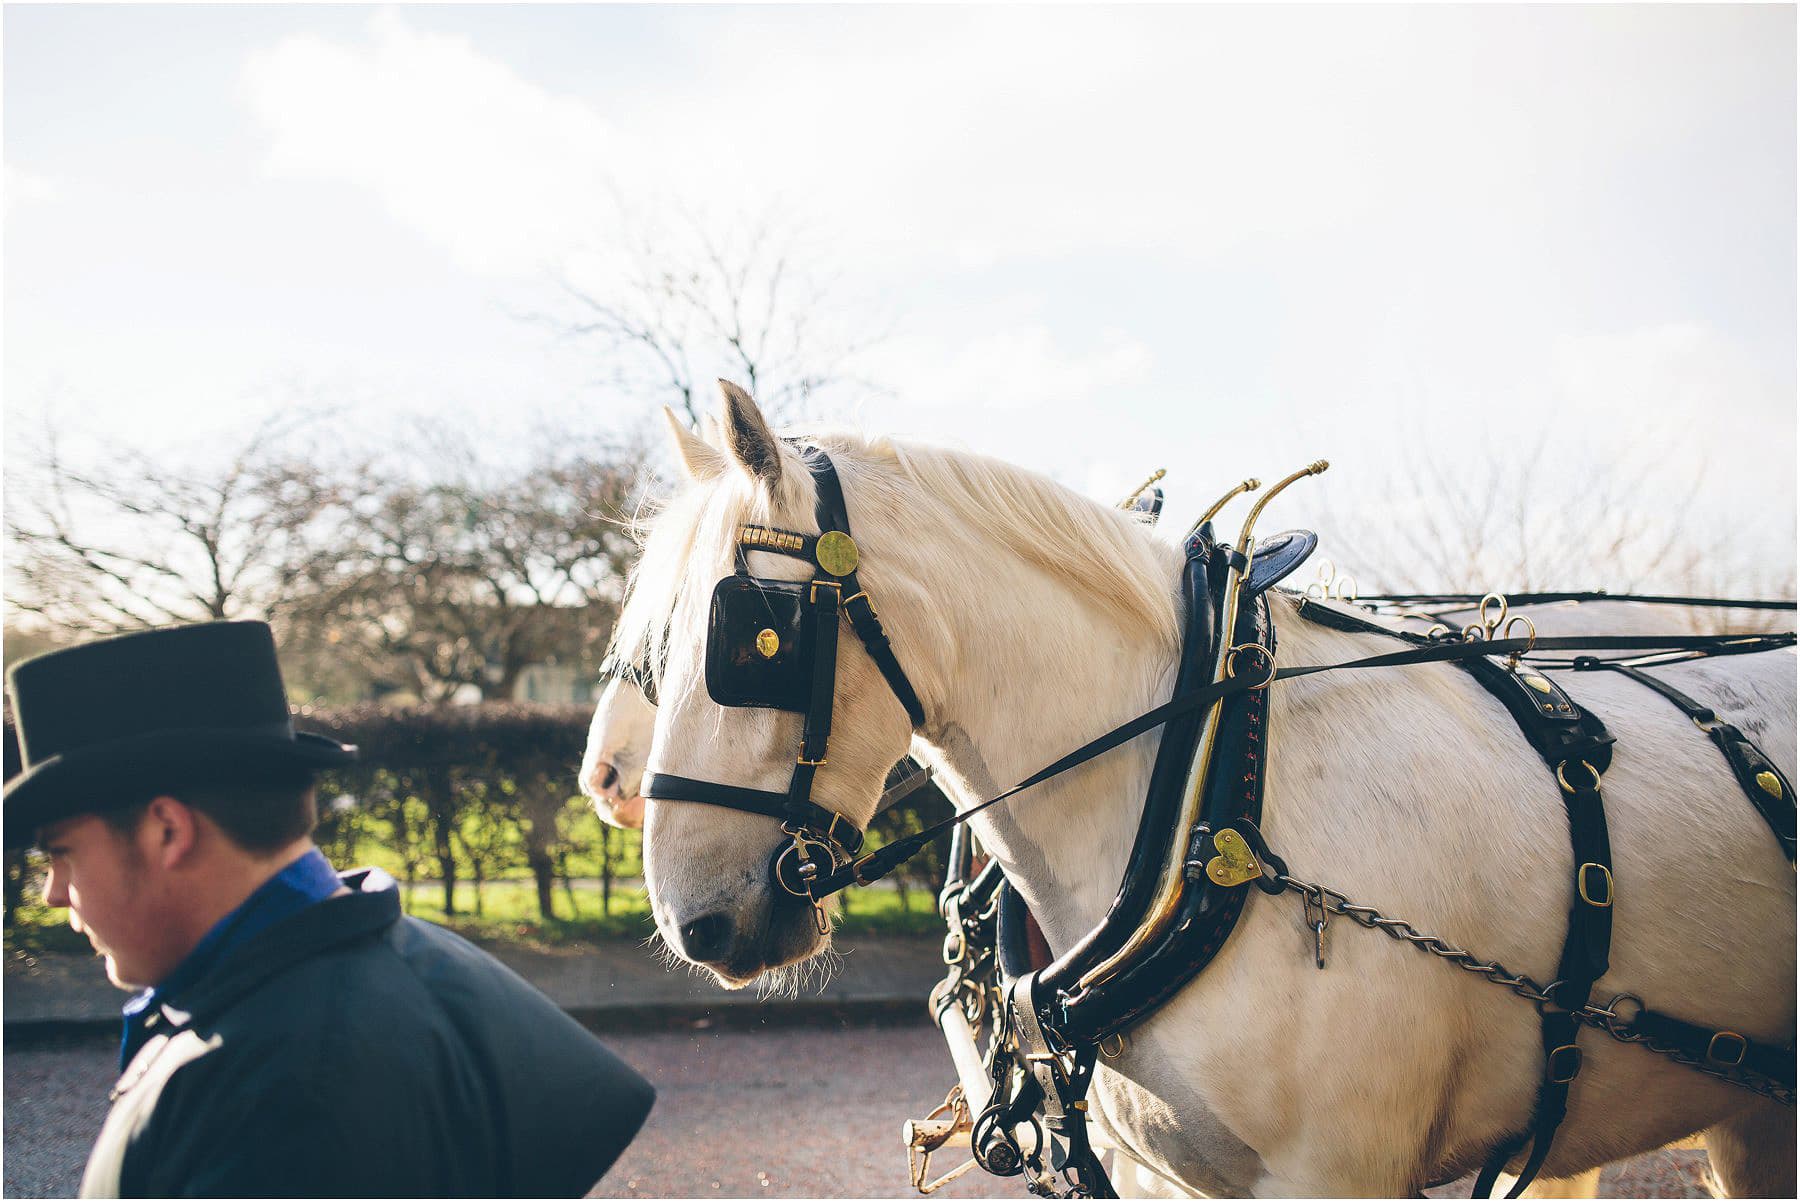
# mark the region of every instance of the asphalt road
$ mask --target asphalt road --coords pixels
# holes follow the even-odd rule
[[[912,1197],[900,1134],[903,1120],[926,1115],[953,1082],[949,1057],[935,1028],[922,1024],[749,1031],[697,1030],[609,1035],[607,1043],[654,1082],[660,1096],[644,1130],[591,1196],[604,1197]],[[73,1197],[93,1133],[98,1130],[116,1072],[116,1045],[107,1039],[85,1038],[41,1047],[8,1049],[4,1058],[4,1192],[7,1197]],[[1602,1179],[1602,1196],[1700,1197],[1704,1152],[1667,1150],[1607,1169]],[[1026,1198],[1018,1181],[989,1178],[976,1170],[936,1196]],[[1467,1187],[1443,1191],[1466,1198]]]

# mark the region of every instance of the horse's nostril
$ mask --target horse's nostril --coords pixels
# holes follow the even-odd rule
[[[603,770],[598,783],[600,789],[611,789],[618,783],[619,774],[615,766],[610,763],[603,763],[601,766]]]
[[[723,961],[728,953],[734,931],[734,923],[730,915],[723,912],[715,912],[683,925],[679,930],[683,951],[690,960],[703,963]]]

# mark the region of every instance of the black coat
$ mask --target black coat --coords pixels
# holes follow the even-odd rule
[[[253,938],[180,999],[187,1013],[164,1006],[148,1042],[127,1068],[83,1178],[83,1196],[579,1196],[591,1188],[635,1135],[654,1101],[649,1084],[519,976],[451,932],[401,916],[397,890],[378,873],[345,877],[357,892],[313,905]]]

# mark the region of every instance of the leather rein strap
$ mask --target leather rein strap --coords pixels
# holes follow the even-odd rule
[[[1347,661],[1288,667],[1270,671],[1255,663],[1219,682],[1185,692],[1081,746],[998,794],[908,837],[886,845],[817,881],[812,896],[820,899],[852,885],[868,885],[885,876],[948,829],[965,822],[987,808],[1080,765],[1164,723],[1238,693],[1280,681],[1323,672],[1457,662],[1485,656],[1548,650],[1609,650],[1645,653],[1661,650],[1703,650],[1713,653],[1728,646],[1733,653],[1772,650],[1796,645],[1794,632],[1751,636],[1576,636],[1500,639],[1471,643],[1436,643]]]

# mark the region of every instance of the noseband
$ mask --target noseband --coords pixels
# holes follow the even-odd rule
[[[845,816],[812,801],[814,778],[826,760],[834,701],[840,614],[846,618],[917,729],[924,722],[924,711],[856,575],[860,554],[851,534],[841,486],[830,457],[816,447],[798,447],[815,482],[817,535],[748,524],[739,527],[734,552],[736,571],[716,584],[710,604],[705,666],[707,688],[715,703],[730,707],[775,709],[803,714],[802,743],[785,793],[659,773],[647,773],[641,791],[645,799],[703,803],[776,818],[791,841],[772,860],[772,875],[788,893],[813,901],[811,883],[850,862],[863,844],[864,832]],[[810,581],[792,581],[751,576],[746,555],[752,550],[780,554],[808,563],[814,570]],[[825,924],[824,912],[815,900],[815,923]]]

